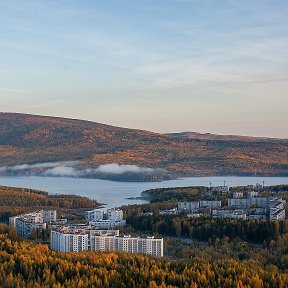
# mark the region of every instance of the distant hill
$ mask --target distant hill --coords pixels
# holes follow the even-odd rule
[[[0,113],[0,172],[5,173],[4,166],[11,167],[22,164],[36,164],[48,162],[77,161],[77,169],[88,171],[85,175],[118,180],[125,178],[129,180],[160,180],[173,177],[184,176],[241,175],[288,176],[288,139],[281,139],[233,136],[226,136],[189,132],[170,134],[160,134],[147,131],[123,128],[87,121],[63,118],[11,113]],[[157,170],[141,169],[135,166],[126,167],[122,174],[121,169],[110,171],[106,169],[97,170],[98,165],[116,163],[120,165],[136,165],[140,167],[152,168]],[[10,169],[10,173],[28,173],[42,171],[41,165],[31,166],[28,170]],[[72,170],[66,167],[66,172]],[[93,173],[91,169],[97,169]],[[151,172],[155,171],[156,176]]]
[[[165,135],[170,136],[172,136],[184,139],[194,139],[213,140],[223,140],[242,141],[257,141],[261,140],[262,141],[266,141],[277,140],[287,142],[287,139],[268,138],[262,137],[243,136],[235,135],[220,135],[208,133],[188,132],[181,132],[177,133],[169,133]]]

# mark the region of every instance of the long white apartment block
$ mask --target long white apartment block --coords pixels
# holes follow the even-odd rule
[[[55,220],[56,222],[56,210],[41,210],[33,212],[19,215],[15,216],[9,218],[9,225],[12,226],[16,227],[16,230],[18,234],[25,238],[31,238],[33,234],[33,231],[39,232],[44,231],[42,230],[46,228],[46,224]]]
[[[221,207],[221,201],[215,200],[200,200],[202,201],[186,202],[178,202],[178,209],[181,210],[190,212],[197,209],[202,208],[217,208]]]
[[[195,202],[197,201],[193,202],[181,201],[182,202],[178,202],[178,208],[179,210],[190,211],[194,209],[200,208],[200,204],[199,201]]]
[[[200,202],[200,208],[217,208],[221,207],[221,201],[215,200],[203,200],[201,201]]]
[[[104,219],[102,220],[94,221],[90,221],[89,224],[95,228],[100,229],[114,229],[112,228],[122,227],[126,225],[126,220],[119,221],[115,220]]]
[[[211,190],[214,191],[225,193],[229,192],[229,187],[225,185],[226,186],[221,186],[211,187]]]
[[[118,236],[92,236],[90,241],[91,245],[91,251],[115,251],[119,252],[140,253],[146,254],[150,255],[163,257],[163,238],[159,238],[149,237],[145,238],[133,237],[129,236],[120,237]]]
[[[252,198],[236,199],[228,199],[228,206],[233,206],[239,208],[249,208],[253,206],[257,207],[261,207],[266,208],[272,206],[276,203],[282,202],[280,203],[285,203],[285,200],[282,200],[282,198],[274,197],[250,197]]]
[[[154,256],[163,256],[163,238],[158,239],[153,237],[142,238],[127,236],[119,237],[119,230],[113,230],[95,229],[90,226],[62,226],[51,230],[51,241],[50,248],[53,250],[63,252],[78,252],[87,250],[96,251],[110,251],[121,252],[142,253]]]
[[[212,217],[217,218],[226,218],[243,219],[247,219],[247,217],[246,213],[242,210],[237,209],[235,210],[212,210]]]

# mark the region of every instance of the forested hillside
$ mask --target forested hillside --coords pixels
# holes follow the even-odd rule
[[[0,233],[8,233],[0,236],[0,282],[2,287],[32,287],[36,288],[55,287],[84,287],[121,287],[125,288],[130,287],[182,287],[186,288],[191,287],[223,287],[249,287],[253,288],[270,287],[287,287],[288,283],[287,271],[279,269],[274,265],[263,266],[259,260],[247,260],[239,261],[231,259],[213,260],[206,260],[202,258],[194,258],[184,261],[172,261],[141,255],[133,254],[99,253],[92,252],[78,253],[61,253],[50,251],[47,245],[17,241],[10,230],[0,225]]]
[[[31,164],[58,161],[81,161],[81,169],[95,168],[102,164],[112,163],[136,165],[141,167],[160,168],[165,172],[163,177],[192,176],[225,175],[288,175],[288,139],[275,139],[244,137],[204,137],[195,133],[192,137],[181,137],[154,133],[146,131],[121,128],[87,121],[50,117],[8,113],[0,113],[0,161],[2,168],[17,165],[26,163]]]
[[[47,192],[24,188],[8,187],[0,186],[0,222],[5,222],[7,223],[10,216],[14,216],[22,213],[29,212],[41,209],[55,209],[59,211],[68,210],[73,210],[80,208],[94,208],[100,205],[96,200],[90,199],[86,197],[82,197],[77,195],[53,194],[48,194]]]

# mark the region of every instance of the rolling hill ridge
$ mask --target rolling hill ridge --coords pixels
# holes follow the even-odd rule
[[[77,161],[78,169],[89,171],[102,165],[114,163],[121,165],[135,165],[141,167],[157,169],[157,176],[154,180],[184,176],[248,175],[267,176],[288,176],[288,139],[281,139],[233,136],[227,136],[190,132],[167,134],[160,134],[147,131],[123,128],[87,121],[63,118],[13,113],[0,113],[0,167],[12,167],[17,165],[26,164],[32,165],[37,163]],[[114,180],[121,180],[120,173],[115,173],[111,176],[102,172],[102,178],[117,178]],[[143,175],[149,170],[130,172],[128,168],[129,175],[141,174],[144,181],[146,179]],[[151,180],[151,170],[148,174]],[[33,166],[34,171],[37,166]],[[134,180],[139,180],[137,176]]]

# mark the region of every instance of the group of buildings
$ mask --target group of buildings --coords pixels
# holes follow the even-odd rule
[[[113,208],[107,210],[107,213],[105,213],[101,210],[97,209],[89,211],[86,212],[86,220],[90,223],[88,224],[92,226],[101,229],[109,229],[118,227],[122,227],[126,225],[126,220],[123,220],[123,211],[119,209]]]
[[[260,190],[262,186],[260,184],[256,184],[256,186],[249,187],[247,186],[248,191],[242,192],[233,192],[232,197],[223,201],[213,200],[206,200],[190,202],[178,202],[178,207],[173,209],[159,212],[162,214],[175,214],[183,212],[186,212],[189,217],[199,217],[205,214],[207,216],[207,209],[212,217],[233,218],[259,220],[285,220],[285,205],[286,201],[279,197],[259,197],[259,191],[249,191],[249,188],[256,187],[257,190]],[[221,186],[219,189],[227,186]]]
[[[163,256],[163,238],[158,239],[153,237],[142,238],[138,237],[132,237],[129,235],[119,236],[119,230],[111,229],[96,229],[91,226],[83,226],[79,225],[77,226],[64,226],[51,230],[51,249],[56,251],[67,252],[77,252],[89,250],[92,251],[113,251],[122,252],[141,253],[156,256]]]
[[[57,215],[56,210],[41,210],[15,216],[9,218],[9,225],[16,227],[17,233],[27,239],[32,239],[34,235],[41,235],[45,229],[49,227],[50,231],[50,248],[56,251],[65,252],[98,251],[112,251],[138,253],[142,253],[154,256],[163,256],[163,238],[145,237],[147,238],[133,237],[129,235],[120,236],[119,231],[114,228],[126,225],[126,221],[123,218],[123,210],[113,208],[108,210],[106,214],[99,210],[87,211],[86,218],[90,225],[66,225],[66,219],[57,219]]]
[[[56,210],[38,210],[40,211],[36,211],[11,217],[9,219],[9,225],[12,226],[16,227],[17,233],[23,237],[27,239],[31,239],[35,233],[38,234],[42,232],[43,230],[47,228],[47,224],[52,222],[56,222],[57,220],[57,215]]]

